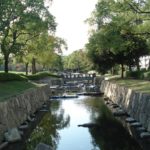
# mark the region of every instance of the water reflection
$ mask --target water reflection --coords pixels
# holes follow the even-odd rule
[[[97,97],[95,100],[94,97],[91,101],[91,98],[84,101],[82,101],[82,105],[85,105],[86,109],[91,113],[90,118],[91,118],[91,122],[93,122],[98,125],[99,126],[97,126],[93,128],[89,128],[89,131],[91,135],[93,138],[93,145],[97,146],[98,147],[102,150],[141,150],[141,149],[138,143],[129,135],[128,131],[124,128],[120,122],[113,117],[112,113],[111,113],[103,102],[103,101],[99,99],[98,101]]]
[[[46,114],[45,115],[34,131],[32,133],[30,137],[27,142],[27,150],[34,150],[37,144],[41,143],[40,142],[50,145],[55,149],[57,149],[57,147],[60,137],[58,131],[59,130],[64,128],[65,127],[69,126],[70,118],[69,116],[64,116],[64,110],[60,108],[61,103],[58,101],[54,102],[56,103],[52,103],[50,112],[49,112]]]
[[[71,100],[71,99],[59,101],[53,101],[52,103],[50,112],[46,114],[37,127],[33,132],[30,137],[27,143],[27,150],[34,150],[37,144],[41,142],[52,146],[54,150],[112,150],[141,150],[140,146],[136,142],[128,133],[121,124],[121,123],[114,118],[103,102],[102,98],[96,97],[97,98],[87,97],[79,97],[81,98]],[[91,123],[89,122],[97,124],[92,128],[86,128],[78,127],[78,124]]]

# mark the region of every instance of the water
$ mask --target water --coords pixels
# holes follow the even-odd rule
[[[96,97],[97,98],[87,97],[80,97],[76,99],[71,99],[55,101],[52,101],[51,107],[49,112],[45,114],[45,115],[41,121],[34,130],[29,138],[26,143],[27,150],[34,150],[37,144],[41,142],[52,146],[54,150],[141,150],[140,146],[136,142],[128,133],[122,126],[119,122],[114,119],[110,111],[108,110],[103,102],[102,98]],[[86,123],[94,123],[98,126],[91,128],[78,127],[79,124],[83,124]]]

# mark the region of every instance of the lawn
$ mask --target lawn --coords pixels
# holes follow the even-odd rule
[[[20,74],[24,74],[25,76],[25,72],[13,71],[9,71],[9,73],[13,73]],[[4,73],[4,71],[0,71],[2,73]],[[30,72],[30,74],[31,74],[31,73]]]
[[[143,93],[150,93],[150,81],[143,80],[139,80],[127,79],[114,79],[110,80],[110,81],[118,84],[132,89],[136,91],[139,91]]]
[[[11,97],[12,96],[17,95],[23,92],[28,89],[33,88],[35,88],[43,85],[39,84],[37,84],[32,82],[20,81],[11,81],[9,82],[0,82],[0,102],[7,100],[7,98]]]

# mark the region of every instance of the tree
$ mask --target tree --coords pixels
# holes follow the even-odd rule
[[[62,56],[58,54],[54,53],[53,58],[51,61],[52,62],[48,64],[48,68],[51,70],[55,71],[59,71],[57,70],[62,71],[63,69],[63,65]]]
[[[15,54],[19,53],[26,44],[27,42],[36,37],[42,32],[49,30],[53,31],[55,30],[56,24],[54,20],[54,17],[49,13],[47,9],[44,5],[44,1],[42,0],[37,0],[31,1],[33,0],[25,0],[23,1],[19,0],[4,0],[0,3],[1,7],[1,11],[2,13],[0,17],[0,45],[1,53],[3,54],[5,62],[5,72],[8,72],[8,61],[10,54]]]
[[[89,60],[85,51],[81,49],[79,50],[77,50],[73,52],[73,53],[68,56],[65,56],[63,59],[64,65],[64,69],[67,69],[79,72],[86,72],[92,68],[92,64]]]
[[[120,64],[122,69],[122,74],[121,72],[122,79],[123,77],[124,65],[130,65],[128,66],[135,65],[136,63],[138,70],[139,68],[139,57],[140,57],[150,53],[149,52],[146,42],[145,38],[142,37],[136,34],[137,31],[134,29],[138,27],[137,26],[134,21],[134,14],[130,8],[129,9],[129,5],[126,5],[126,1],[116,1],[108,0],[106,1],[103,0],[99,1],[93,14],[94,17],[90,18],[89,21],[96,25],[97,25],[97,29],[92,34],[87,45],[88,53],[95,65],[98,66],[99,71],[103,72],[104,73],[116,64]]]
[[[67,45],[64,40],[58,37],[56,37],[53,35],[49,35],[49,33],[48,33],[44,32],[46,33],[41,33],[38,37],[33,39],[28,42],[24,48],[24,49],[23,53],[19,54],[21,56],[21,60],[25,63],[26,67],[26,73],[28,73],[28,64],[31,63],[32,65],[32,74],[34,74],[37,72],[36,67],[37,62],[42,68],[44,70],[49,70],[49,68],[61,68],[62,70],[61,57],[56,53],[61,53],[62,50],[61,50],[63,46],[66,47],[67,47]],[[59,62],[56,62],[57,61]]]
[[[43,69],[46,69],[46,67],[48,71],[49,68],[53,68],[57,70],[60,69],[62,70],[63,66],[62,68],[62,62],[61,58],[62,48],[67,48],[67,44],[66,43],[62,38],[53,36],[47,35],[47,37],[43,38],[42,37],[39,43],[42,46],[38,47],[37,46],[37,51],[41,51],[37,53],[39,54],[35,56],[39,57],[37,58],[39,63],[43,65]]]

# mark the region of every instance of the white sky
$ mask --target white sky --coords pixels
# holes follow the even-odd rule
[[[87,42],[88,40],[88,25],[84,23],[85,20],[89,17],[90,17],[91,12],[93,11],[97,0],[53,0],[52,6],[50,8],[51,13],[56,17],[56,22],[58,23],[56,35],[66,40],[68,46],[68,50],[63,52],[64,55],[67,55],[71,53],[75,50],[82,49]]]

